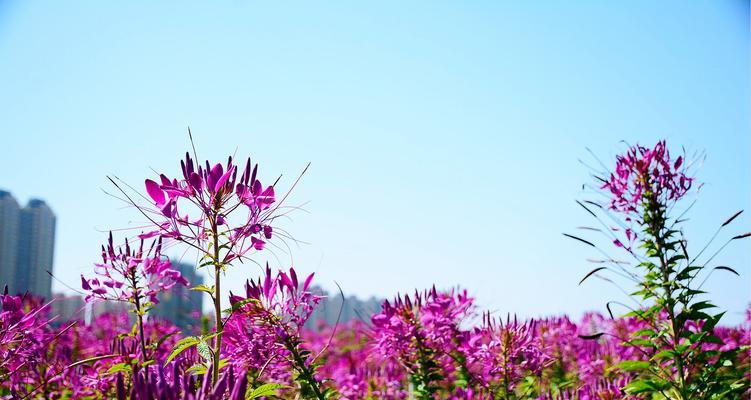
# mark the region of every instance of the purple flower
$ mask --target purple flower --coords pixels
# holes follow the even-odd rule
[[[87,302],[93,299],[120,301],[136,304],[145,305],[148,301],[152,304],[158,303],[157,294],[170,289],[175,285],[187,285],[188,283],[177,270],[173,269],[169,260],[161,255],[161,238],[152,242],[148,248],[144,249],[145,241],[141,239],[138,248],[131,248],[127,239],[123,246],[115,247],[111,232],[107,245],[102,247],[102,262],[95,264],[95,278],[86,279],[82,274],[81,278],[82,288],[88,293],[86,297]]]

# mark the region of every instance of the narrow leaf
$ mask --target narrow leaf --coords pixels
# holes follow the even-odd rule
[[[723,227],[729,224],[741,214],[745,210],[741,210],[737,212],[722,224],[721,227]]]
[[[584,340],[594,340],[598,339],[604,335],[605,334],[601,332],[599,333],[598,333],[590,335],[578,335],[578,337]]]
[[[246,396],[246,400],[250,400],[262,397],[272,396],[276,396],[278,389],[286,387],[284,385],[273,383],[268,383],[263,385],[262,385],[250,392]]]
[[[602,270],[607,269],[607,267],[600,267],[596,268],[591,271],[584,276],[579,283],[580,286],[587,278],[588,278],[594,274]]]
[[[596,218],[597,217],[595,213],[593,212],[588,208],[581,202],[577,200],[576,201],[577,205],[578,204],[585,210],[594,217]]]
[[[113,355],[106,355],[93,357],[78,361],[71,364],[67,366],[67,368],[71,368],[79,365],[110,358],[117,357],[120,355],[111,354]]]
[[[728,271],[736,275],[736,276],[740,276],[740,274],[735,270],[729,267],[725,266],[718,266],[713,269],[718,270],[723,270]]]
[[[586,244],[593,247],[597,247],[594,244],[586,240],[580,238],[573,235],[567,234],[568,233],[563,233],[564,236],[577,240]]]
[[[196,337],[189,336],[179,341],[174,347],[172,351],[169,355],[164,364],[165,366],[169,364],[174,358],[184,351],[200,343],[200,339]]]

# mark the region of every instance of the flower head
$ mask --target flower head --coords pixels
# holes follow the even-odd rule
[[[658,142],[652,149],[639,145],[632,146],[623,154],[617,156],[615,170],[601,187],[611,193],[610,208],[631,216],[640,216],[639,208],[646,199],[654,199],[663,204],[675,201],[683,197],[692,186],[695,179],[687,175],[687,167],[683,155],[672,160],[664,140]]]
[[[157,294],[167,290],[178,284],[187,285],[188,283],[177,270],[173,269],[169,260],[161,255],[162,244],[160,238],[152,242],[148,248],[144,248],[144,239],[140,240],[138,248],[132,248],[127,240],[123,246],[114,246],[112,234],[110,233],[107,244],[102,246],[102,262],[95,264],[95,271],[96,277],[88,279],[81,275],[81,286],[87,292],[86,301],[96,299],[122,301],[133,303],[137,301],[142,305],[146,299],[152,304],[158,304]]]
[[[244,257],[247,253],[264,249],[266,242],[272,238],[274,231],[271,225],[277,206],[272,208],[276,200],[274,186],[263,186],[257,175],[258,164],[252,166],[249,158],[238,178],[238,167],[230,156],[225,164],[217,163],[212,166],[207,160],[203,167],[186,152],[185,160],[181,161],[182,178],[171,178],[161,173],[158,182],[150,179],[145,180],[146,191],[156,209],[150,210],[142,209],[157,229],[141,234],[143,238],[159,236],[187,243],[205,253],[215,234],[228,241],[220,246],[225,250],[221,260],[214,260],[223,264]]]
[[[230,301],[236,310],[227,321],[224,329],[226,344],[226,349],[234,363],[240,368],[258,371],[264,368],[271,375],[282,381],[290,372],[290,366],[295,362],[289,358],[300,344],[303,327],[322,297],[310,291],[313,274],[309,275],[303,282],[299,281],[295,270],[291,267],[288,272],[280,271],[274,275],[267,265],[264,275],[256,280],[251,280],[246,283],[245,297],[230,295]]]

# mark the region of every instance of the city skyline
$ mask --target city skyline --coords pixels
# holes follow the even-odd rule
[[[52,298],[52,276],[54,272],[54,258],[56,217],[53,211],[43,200],[31,197],[23,208],[9,191],[0,190],[0,256],[0,285],[7,285],[11,293],[23,293],[27,292],[48,299]]]

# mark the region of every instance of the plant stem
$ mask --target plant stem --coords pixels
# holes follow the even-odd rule
[[[670,278],[670,271],[668,263],[665,245],[666,245],[666,239],[663,231],[666,219],[662,208],[657,200],[654,196],[650,196],[651,222],[651,233],[655,240],[655,246],[660,264],[662,282],[662,286],[664,291],[665,310],[667,313],[671,328],[671,336],[672,341],[671,346],[674,353],[674,361],[678,376],[677,388],[680,399],[687,399],[684,376],[684,361],[681,354],[676,349],[679,343],[680,337],[679,331],[683,327],[679,327],[676,319],[674,307],[675,307],[672,288],[673,284]]]
[[[295,346],[288,337],[285,341],[286,346],[292,355],[294,361],[304,380],[306,381],[313,391],[315,395],[318,400],[326,400],[320,390],[318,381],[315,378],[298,351],[296,346]]]
[[[134,302],[136,310],[137,320],[140,338],[140,344],[143,361],[144,362],[148,361],[146,348],[145,345],[145,337],[143,321],[143,313],[141,309],[140,298],[137,287],[136,279],[134,275],[133,277],[131,277],[133,283],[133,287],[135,291],[134,296]]]
[[[213,364],[214,364],[213,373],[213,381],[216,385],[219,377],[219,372],[220,354],[221,348],[223,327],[221,313],[221,296],[220,275],[222,271],[221,265],[219,262],[219,253],[218,234],[216,224],[212,222],[212,226],[214,242],[215,283],[214,302],[214,306],[216,326],[216,335],[214,343]]]

